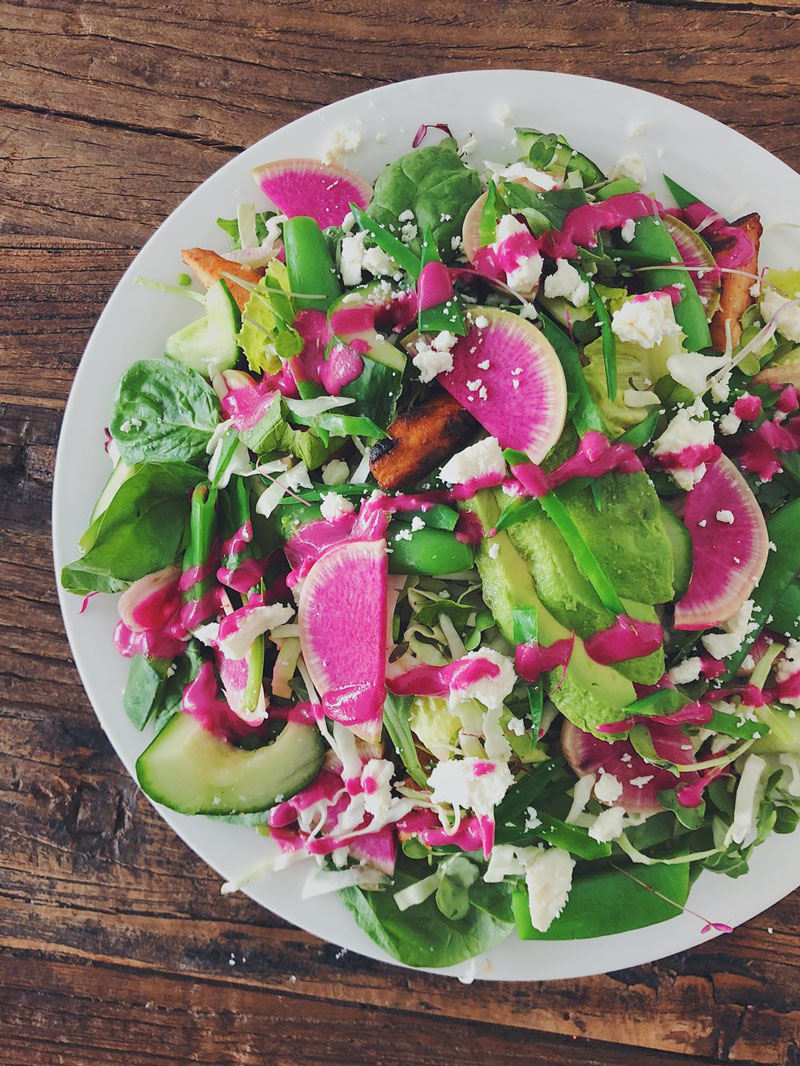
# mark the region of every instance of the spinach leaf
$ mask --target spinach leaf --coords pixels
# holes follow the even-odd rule
[[[106,510],[91,527],[90,547],[83,556],[63,568],[61,576],[62,586],[69,591],[83,595],[92,591],[119,592],[133,581],[172,564],[183,547],[189,514],[189,493],[205,475],[199,468],[183,463],[147,463],[122,484]]]
[[[422,234],[429,225],[443,261],[450,261],[456,256],[451,244],[453,237],[460,236],[465,215],[480,194],[480,181],[477,173],[465,166],[455,149],[454,142],[448,138],[438,145],[416,149],[389,164],[376,180],[372,199],[366,214],[395,233],[400,233],[399,215],[408,210],[412,210],[419,235],[407,242],[415,255],[420,256]]]
[[[394,747],[413,780],[422,787],[427,787],[427,777],[420,764],[408,719],[409,709],[413,700],[411,696],[400,697],[387,692],[384,708],[384,724]]]
[[[478,890],[482,906],[471,905],[464,917],[457,920],[448,919],[440,912],[433,897],[403,912],[398,909],[394,901],[394,893],[416,882],[431,872],[427,864],[402,858],[399,862],[393,886],[384,892],[365,892],[358,888],[349,888],[340,892],[340,896],[360,927],[381,947],[394,957],[410,966],[445,967],[465,961],[478,955],[506,939],[513,926],[496,915],[502,911],[502,893],[493,894]]]
[[[578,869],[564,910],[543,934],[531,925],[527,892],[520,890],[514,892],[512,903],[520,939],[535,940],[567,940],[597,937],[641,928],[662,922],[677,915],[688,897],[689,883],[689,863],[671,866],[636,866],[636,878],[675,902],[668,902],[638,884],[619,869],[613,867]]]
[[[167,677],[156,714],[153,722],[156,733],[160,732],[170,719],[181,710],[184,690],[187,685],[195,679],[204,661],[202,650],[203,646],[195,639],[191,639],[187,646],[185,654],[177,660],[175,673]]]
[[[171,660],[150,658],[142,654],[137,654],[132,658],[123,699],[123,707],[133,725],[139,730],[143,729],[152,714],[159,705]]]
[[[219,403],[214,391],[199,374],[180,363],[170,363],[160,360],[140,360],[128,367],[120,381],[115,398],[110,428],[123,460],[128,463],[163,461],[194,461],[202,457],[206,465],[205,448],[219,419]]]
[[[236,218],[231,219],[217,218],[216,223],[231,239],[233,249],[237,249],[241,248],[238,221]],[[255,223],[256,235],[260,243],[267,237],[266,220],[276,214],[273,210],[264,212],[256,212],[255,217]]]

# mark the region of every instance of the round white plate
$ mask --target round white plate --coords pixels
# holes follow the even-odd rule
[[[180,248],[198,246],[225,250],[227,240],[214,219],[234,216],[238,201],[264,201],[249,175],[253,166],[281,157],[318,155],[326,136],[340,124],[358,125],[364,145],[344,162],[372,181],[384,164],[408,149],[420,122],[447,122],[458,139],[473,131],[479,143],[472,161],[513,159],[513,124],[558,131],[606,169],[623,154],[639,152],[648,168],[648,188],[663,194],[662,169],[727,216],[760,209],[767,231],[763,262],[785,265],[800,261],[797,231],[769,224],[800,223],[800,176],[763,149],[710,118],[672,101],[610,82],[539,71],[494,70],[446,74],[379,88],[328,106],[268,136],[231,161],[194,191],[153,234],[117,286],[87,345],[66,408],[55,469],[53,532],[56,571],[78,554],[77,543],[110,469],[102,446],[116,384],[123,369],[135,359],[159,355],[166,335],[197,315],[193,304],[134,285],[135,275],[171,281],[181,269]],[[496,979],[572,978],[642,964],[705,941],[700,920],[686,914],[654,927],[586,941],[522,943],[513,936],[477,963],[476,976]],[[146,739],[130,725],[121,707],[128,663],[114,653],[111,637],[116,618],[114,599],[98,596],[79,617],[80,598],[59,591],[65,626],[82,682],[103,727],[130,774]],[[714,921],[738,925],[768,907],[800,885],[800,836],[772,838],[755,851],[749,874],[736,880],[704,872],[692,890],[690,906]],[[251,883],[246,892],[260,904],[315,935],[374,958],[393,962],[362,933],[334,895],[302,901],[301,888],[306,872],[302,865]],[[179,815],[159,807],[160,813],[191,848],[227,880],[251,870],[260,850],[270,855],[271,843],[248,829]],[[439,972],[465,975],[464,964]],[[219,914],[225,914],[226,901],[220,897]]]

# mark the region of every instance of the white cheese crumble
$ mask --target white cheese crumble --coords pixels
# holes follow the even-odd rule
[[[585,305],[589,298],[589,287],[587,282],[582,280],[577,270],[565,259],[557,259],[556,264],[557,268],[555,272],[544,279],[544,295],[549,298],[566,297],[576,308]]]
[[[397,271],[397,266],[393,259],[377,246],[373,246],[365,250],[362,259],[362,267],[367,270],[375,277],[386,276],[393,276]]]
[[[493,110],[493,119],[500,125],[506,127],[513,121],[513,113],[509,104],[505,101],[501,101],[496,104]]]
[[[499,545],[496,541],[495,543],[491,544],[487,552],[489,558],[494,560],[498,558],[499,552]]]
[[[449,331],[442,331],[432,339],[421,337],[416,343],[416,352],[412,358],[413,365],[419,372],[419,380],[423,383],[430,382],[440,374],[452,371],[453,367],[453,360],[452,349],[459,339]]]
[[[611,807],[599,814],[588,828],[588,836],[600,843],[607,843],[619,837],[623,830],[624,808],[618,807]]]
[[[646,182],[647,178],[645,166],[640,153],[628,153],[619,158],[613,165],[608,173],[609,180],[615,180],[621,178],[630,178],[641,186]]]
[[[510,694],[516,681],[516,673],[512,659],[488,647],[481,647],[462,657],[468,659],[485,659],[499,667],[499,674],[493,677],[484,677],[465,686],[451,691],[448,702],[454,705],[466,699],[476,699],[490,710],[496,710],[502,707],[504,701]]]
[[[345,483],[349,476],[349,467],[347,463],[342,460],[334,459],[324,465],[322,469],[322,480],[324,484],[331,487],[340,485]]]
[[[476,478],[492,475],[505,476],[506,466],[502,449],[497,439],[493,437],[487,437],[457,453],[440,470],[440,479],[448,484],[463,484]]]
[[[520,258],[512,269],[506,272],[506,276],[509,287],[525,292],[532,290],[539,282],[543,265],[543,258],[537,253],[525,255]],[[518,233],[529,233],[527,227],[511,214],[503,216],[497,224],[495,241],[491,246],[496,252],[505,240]]]
[[[714,425],[709,419],[702,420],[706,412],[705,406],[698,397],[691,406],[679,409],[661,435],[656,439],[651,450],[655,457],[666,454],[676,454],[693,445],[708,445],[714,442]],[[693,470],[679,469],[670,470],[670,474],[680,487],[688,491],[701,480],[705,473],[706,465],[702,463]]]
[[[777,330],[786,338],[796,343],[800,343],[800,305],[786,306],[792,304],[790,300],[774,290],[769,289],[763,295],[760,305],[763,318],[767,323],[778,313]]]
[[[612,316],[612,331],[621,341],[634,343],[646,349],[650,349],[661,343],[665,337],[680,333],[680,328],[675,320],[669,295],[654,293],[646,299],[634,298],[626,301]]]
[[[582,814],[590,798],[596,781],[596,774],[590,773],[578,778],[573,790],[573,797],[571,806],[565,820],[569,824],[576,824],[580,815]]]
[[[362,278],[362,270],[365,253],[364,243],[366,238],[366,232],[362,231],[343,238],[340,248],[339,266],[343,284],[349,287],[360,285]]]
[[[418,516],[413,516],[411,523],[411,528],[412,532],[417,532],[425,527],[425,523],[423,519]]]
[[[340,494],[332,492],[326,494],[320,506],[321,514],[326,521],[332,522],[341,517],[354,511],[354,503]]]
[[[322,161],[329,165],[338,162],[343,156],[355,153],[361,146],[363,142],[363,135],[354,125],[345,124],[330,131],[323,145],[321,156]]]
[[[730,436],[737,432],[741,425],[741,421],[732,409],[721,417],[718,422],[718,426],[722,435]]]
[[[793,639],[789,639],[787,646],[778,661],[776,668],[776,679],[780,682],[786,681],[800,670],[800,641]]]
[[[620,231],[622,240],[626,243],[630,243],[635,237],[636,224],[634,219],[627,219],[623,224]]]
[[[599,778],[594,788],[594,793],[597,799],[604,804],[611,805],[622,795],[623,787],[621,783],[615,775],[608,773],[604,773]]]
[[[735,653],[740,647],[752,626],[751,619],[755,604],[752,599],[745,602],[739,610],[721,625],[727,632],[720,634],[714,633],[703,636],[701,640],[708,653],[719,660]]]
[[[554,919],[560,915],[567,901],[572,884],[572,879],[575,862],[569,853],[559,848],[550,848],[546,850],[536,849],[537,854],[528,859],[525,864],[525,876],[529,899],[529,907],[532,926],[542,932],[546,931]]]
[[[654,779],[654,775],[650,774],[637,777],[630,780],[630,784],[636,788],[640,789]]]
[[[429,785],[431,789],[431,799],[434,804],[449,804],[455,807],[472,810],[478,815],[490,815],[497,804],[502,800],[513,781],[513,776],[507,764],[502,762],[492,764],[491,771],[475,774],[476,767],[485,768],[487,760],[475,757],[460,759],[450,759],[437,763],[429,776]]]
[[[675,685],[684,684],[688,684],[699,679],[701,673],[702,661],[699,656],[694,656],[684,660],[673,667],[668,671],[668,677]]]
[[[488,161],[484,161],[484,165],[489,174],[497,178],[509,181],[524,179],[541,190],[548,191],[554,189],[557,185],[556,179],[548,173],[536,169],[524,162],[518,162],[508,165],[498,164]]]
[[[734,515],[730,510],[722,509],[717,511],[715,516],[717,521],[723,524],[734,524]]]

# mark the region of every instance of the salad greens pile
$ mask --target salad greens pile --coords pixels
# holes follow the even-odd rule
[[[672,207],[651,195],[640,158],[626,155],[606,173],[558,134],[517,129],[518,158],[476,170],[450,135],[391,160],[373,185],[339,165],[284,159],[253,171],[269,209],[240,203],[235,218],[218,219],[228,250],[184,249],[183,259],[203,290],[146,280],[148,287],[198,302],[198,317],[124,372],[111,411],[106,446],[113,469],[61,584],[75,594],[121,593],[114,645],[131,663],[123,710],[149,740],[136,765],[139,782],[150,798],[177,811],[247,825],[276,843],[269,868],[307,861],[306,897],[336,890],[358,924],[387,952],[410,966],[442,967],[472,959],[515,932],[522,939],[571,940],[643,928],[679,915],[701,870],[743,876],[753,849],[771,833],[793,833],[800,817],[800,403],[800,272],[769,269],[759,262],[760,216],[729,221],[668,177]]]

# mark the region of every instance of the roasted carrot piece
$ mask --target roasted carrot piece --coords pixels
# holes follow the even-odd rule
[[[197,278],[207,289],[227,273],[252,284],[257,284],[261,276],[249,267],[229,260],[210,250],[199,248],[184,249],[181,254],[184,264],[192,270]],[[225,278],[232,295],[240,309],[243,310],[249,298],[250,294],[246,289]]]
[[[424,401],[400,415],[388,428],[388,437],[379,441],[373,446],[370,457],[370,470],[382,489],[390,491],[418,482],[473,439],[478,429],[478,423],[457,401],[442,389],[436,388]]]
[[[754,279],[745,274],[757,274],[760,239],[763,231],[759,215],[754,212],[735,221],[732,225],[741,230],[750,240],[754,247],[754,254],[750,261],[741,266],[742,274],[723,273],[721,282],[720,305],[710,324],[710,331],[714,350],[725,352],[727,342],[726,331],[726,321],[730,321],[730,336],[734,349],[739,343],[742,335],[741,318],[744,313],[755,301],[750,291]],[[716,254],[725,249],[726,245],[732,242],[732,238],[723,238],[719,241],[711,240],[712,251]]]

